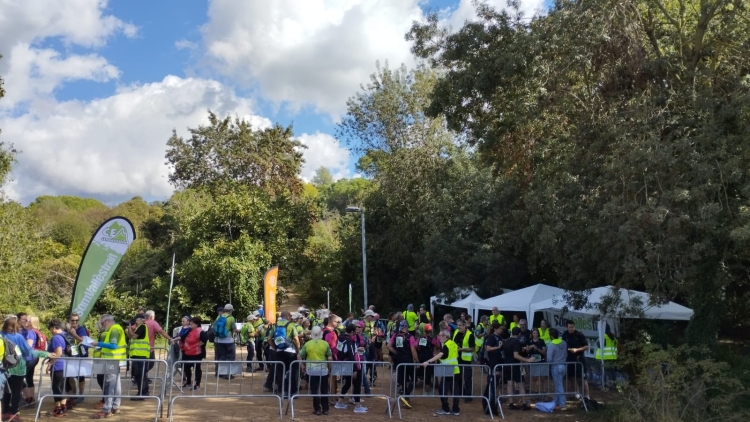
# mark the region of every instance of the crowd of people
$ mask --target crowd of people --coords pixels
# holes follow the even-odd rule
[[[97,322],[98,337],[84,345],[89,334],[77,314],[71,314],[67,322],[52,320],[47,324],[52,337],[48,340],[40,330],[38,318],[23,313],[6,317],[2,327],[0,354],[7,357],[6,348],[13,348],[18,356],[17,362],[3,361],[0,384],[3,389],[2,420],[20,420],[18,413],[20,406],[35,406],[34,375],[40,358],[50,358],[48,368],[55,404],[49,416],[60,417],[84,400],[85,376],[65,377],[63,357],[94,357],[118,361],[121,367],[132,365],[129,372],[136,393],[130,400],[140,401],[150,394],[148,373],[153,368],[155,339],[159,335],[176,348],[183,363],[182,389],[200,390],[203,377],[201,362],[206,356],[208,343],[213,343],[216,361],[237,362],[237,346],[246,348],[245,372],[265,372],[264,389],[286,396],[288,391],[299,391],[300,380],[304,380],[313,397],[313,412],[318,415],[327,415],[331,408],[345,410],[352,404],[354,413],[367,413],[361,394],[369,395],[378,381],[378,366],[368,362],[383,362],[386,349],[393,368],[401,404],[411,409],[409,398],[417,382],[422,382],[426,392],[434,391],[442,404],[436,415],[460,415],[460,397],[469,402],[475,397],[472,365],[480,364],[492,368],[501,365],[502,371],[496,375],[491,371],[489,380],[493,388],[506,389],[509,409],[530,409],[527,392],[543,393],[540,380],[551,376],[554,386],[554,402],[557,409],[565,407],[564,378],[571,375],[583,377],[584,394],[588,398],[588,385],[578,363],[585,365],[584,353],[589,343],[570,320],[562,334],[542,321],[539,328],[528,328],[527,321],[515,315],[509,324],[496,308],[491,315],[482,316],[477,324],[464,312],[455,322],[451,314],[445,314],[434,330],[432,317],[424,304],[417,309],[410,304],[404,312],[392,312],[383,320],[372,305],[358,317],[349,311],[343,318],[323,306],[313,313],[303,305],[294,312],[281,311],[272,323],[267,320],[262,306],[248,316],[243,324],[237,324],[231,303],[218,308],[206,331],[201,317],[184,315],[171,336],[156,322],[154,311],[139,310],[132,320],[118,324],[112,315],[102,315]],[[119,413],[123,395],[119,371],[95,375],[103,396],[92,418],[101,419]],[[351,363],[352,372],[335,377],[326,361]],[[453,366],[453,376],[434,377],[434,363]],[[216,376],[230,380],[238,374],[220,372],[217,364]],[[548,361],[549,365],[520,365]],[[270,362],[283,362],[285,370]],[[302,365],[291,363],[298,360],[305,361]],[[352,398],[345,400],[351,390]]]

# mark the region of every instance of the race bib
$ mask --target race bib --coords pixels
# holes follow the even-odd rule
[[[396,347],[398,348],[402,348],[403,346],[403,337],[397,337],[396,340]]]
[[[344,346],[343,343],[339,342],[337,344],[337,349],[338,351],[342,351],[344,350]]]
[[[427,339],[425,338],[420,338],[419,342],[419,346],[421,346],[423,347],[427,345]]]

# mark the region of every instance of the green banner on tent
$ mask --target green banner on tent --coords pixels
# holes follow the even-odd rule
[[[78,314],[82,326],[110,279],[128,248],[135,239],[135,233],[132,223],[124,217],[113,217],[102,224],[96,231],[83,255],[74,286],[70,311]]]

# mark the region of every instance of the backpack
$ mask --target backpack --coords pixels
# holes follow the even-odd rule
[[[287,340],[288,334],[288,328],[291,323],[287,322],[283,325],[276,325],[273,336],[274,340],[274,344],[276,345],[277,350],[284,350],[291,346]]]
[[[348,336],[343,336],[338,339],[336,348],[338,353],[336,357],[337,361],[355,361],[355,357],[356,345],[352,339]]]
[[[34,350],[42,351],[46,351],[47,349],[47,339],[45,335],[39,330],[35,328],[32,328],[37,337],[37,340],[34,346]]]
[[[218,317],[216,321],[213,325],[213,331],[215,338],[225,338],[229,337],[229,332],[227,326],[227,317],[223,314]]]
[[[75,343],[75,339],[69,333],[59,334],[58,335],[63,337],[65,344],[63,351],[63,355],[66,357],[71,357],[78,356],[78,347]]]
[[[397,352],[396,357],[403,358],[411,358],[410,343],[411,335],[407,333],[408,334],[404,334],[398,333],[394,340],[394,345],[393,345]]]
[[[207,332],[207,341],[213,343],[214,343],[216,337],[213,329],[213,325],[210,325]]]
[[[2,355],[2,369],[7,370],[16,366],[17,366],[21,359],[22,359],[20,350],[16,344],[5,336],[0,336],[2,339],[3,348],[4,348]]]

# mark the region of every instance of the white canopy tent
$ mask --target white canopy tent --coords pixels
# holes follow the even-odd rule
[[[597,327],[599,345],[605,345],[604,336],[606,319],[619,318],[644,318],[664,320],[690,320],[693,315],[693,310],[673,302],[661,305],[649,305],[649,295],[643,292],[626,289],[619,289],[612,286],[594,288],[589,295],[587,305],[580,309],[569,307],[566,300],[560,294],[539,302],[533,303],[531,307],[533,312],[545,310],[550,310],[570,312],[595,316],[599,316]],[[614,297],[611,311],[606,314],[601,313],[602,303],[608,297]],[[633,308],[640,308],[642,313],[632,313]],[[601,363],[604,364],[603,353]]]
[[[557,295],[563,296],[564,290],[562,289],[542,284],[536,285],[502,294],[488,299],[474,303],[475,310],[492,310],[493,307],[497,307],[499,311],[510,311],[525,312],[530,325],[533,324],[533,310],[532,305],[537,302],[549,299]]]
[[[638,318],[642,317],[650,319],[671,320],[690,320],[693,314],[693,310],[673,302],[661,305],[649,305],[649,295],[643,292],[626,289],[618,289],[611,286],[594,288],[589,295],[587,305],[582,309],[572,309],[563,298],[561,293],[552,297],[532,304],[531,308],[533,312],[544,310],[567,310],[573,312],[591,315],[596,315],[625,318]],[[600,308],[604,297],[611,297],[618,294],[620,299],[616,301],[617,305],[609,315],[601,315]],[[638,304],[642,305],[643,315],[632,315],[627,312]]]
[[[476,310],[474,306],[475,303],[484,300],[476,294],[473,288],[455,288],[453,294],[462,298],[449,304],[446,295],[442,294],[437,296],[430,297],[430,310],[431,314],[435,320],[440,320],[439,318],[435,318],[434,311],[435,304],[440,305],[449,306],[459,308],[466,308],[475,320],[476,318]]]

